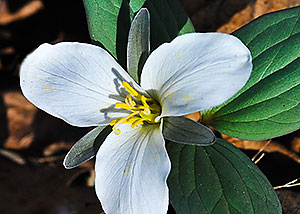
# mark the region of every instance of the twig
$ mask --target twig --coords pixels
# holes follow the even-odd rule
[[[253,162],[256,164],[265,156],[265,153],[262,153],[259,158],[256,158],[258,159]]]
[[[257,160],[258,154],[259,156],[261,152],[270,144],[271,140],[270,140],[266,142],[260,149],[253,157],[251,160],[256,164],[263,158],[265,154],[263,153]]]
[[[300,179],[300,178],[298,178],[294,180],[283,185],[278,186],[274,187],[275,191],[277,189],[283,188],[286,188],[290,187],[299,186],[300,184],[300,182],[298,182]],[[296,183],[297,182],[299,183]]]
[[[0,149],[0,155],[1,155],[16,163],[20,165],[24,165],[26,164],[26,160],[18,154],[14,152],[2,149]]]

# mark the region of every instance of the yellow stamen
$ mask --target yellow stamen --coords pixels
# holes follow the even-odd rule
[[[155,118],[159,116],[160,114],[161,113],[154,114],[150,113],[149,115],[147,111],[146,113],[143,111],[141,112],[140,113],[141,118],[142,118],[146,121],[150,123],[156,123],[155,120]]]
[[[135,116],[130,118],[126,121],[129,123],[134,123],[136,121],[142,119],[138,116]]]
[[[127,110],[135,110],[135,107],[133,107],[129,105],[126,103],[117,103],[116,102],[115,107],[121,108]]]
[[[133,107],[136,106],[136,102],[134,101],[133,100],[130,94],[128,94],[125,99],[125,103],[128,105]]]
[[[120,129],[116,129],[115,131],[114,129],[114,133],[117,135],[120,135],[121,134],[121,130]]]
[[[127,123],[132,123],[131,128],[135,128],[139,125],[144,125],[144,121],[151,124],[160,122],[155,120],[161,113],[161,109],[159,105],[156,101],[151,98],[145,97],[146,96],[140,94],[132,87],[127,82],[123,81],[122,84],[128,93],[125,99],[124,98],[125,103],[117,103],[116,102],[115,107],[127,110],[132,111],[132,113],[125,117],[112,120],[110,124],[117,135],[121,133],[120,129],[116,129],[120,124]]]
[[[119,118],[117,119],[115,119],[109,122],[111,123],[108,123],[112,126],[113,126],[121,119]]]
[[[143,125],[144,123],[142,118],[138,119],[134,122],[132,123],[131,127],[134,128],[138,125]]]
[[[124,88],[125,88],[127,92],[131,94],[132,96],[138,100],[141,100],[141,96],[130,84],[125,81],[123,81],[122,84]]]
[[[127,120],[132,117],[139,114],[139,111],[136,111],[134,112],[129,115],[125,117],[120,119],[119,121],[115,123],[113,129],[114,129],[119,125],[126,122],[126,120]]]
[[[144,96],[142,96],[141,99],[141,101],[144,107],[145,106],[146,108],[150,108],[146,101],[147,101],[147,98]]]

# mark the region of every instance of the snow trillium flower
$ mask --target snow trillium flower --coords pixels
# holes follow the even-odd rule
[[[151,53],[144,65],[140,79],[139,86],[110,54],[100,47],[88,44],[64,42],[55,45],[43,44],[25,59],[21,67],[20,76],[21,89],[28,100],[41,109],[54,116],[62,119],[72,125],[82,127],[111,125],[113,130],[107,137],[97,153],[95,170],[96,174],[96,192],[106,213],[129,214],[162,214],[167,212],[168,202],[168,189],[166,181],[171,167],[165,146],[165,142],[162,132],[162,125],[166,116],[182,116],[194,112],[206,110],[223,103],[239,91],[247,81],[252,69],[251,56],[249,51],[240,40],[233,36],[220,33],[192,33],[177,37],[172,42],[163,44]]]

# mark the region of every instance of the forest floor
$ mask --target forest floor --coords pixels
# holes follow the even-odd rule
[[[0,0],[0,214],[28,214],[41,213],[45,214],[86,213],[101,213],[101,207],[94,190],[93,185],[94,173],[92,160],[75,169],[67,170],[63,168],[62,163],[64,156],[74,143],[90,129],[73,127],[37,109],[24,98],[20,91],[18,73],[20,65],[25,56],[44,42],[53,43],[64,41],[90,42],[82,1],[73,1],[71,5],[67,1],[49,0]],[[300,5],[300,0],[210,0],[181,0],[183,6],[187,12],[198,32],[212,32],[216,31],[230,33],[261,15],[274,11]],[[261,149],[265,155],[257,164],[274,186],[282,185],[300,177],[300,131],[295,132],[269,141],[250,142],[242,141],[225,136],[221,136],[241,149],[251,158]],[[276,191],[282,203],[284,213],[291,214],[300,214],[300,187],[282,188]],[[171,206],[168,213],[175,213]]]

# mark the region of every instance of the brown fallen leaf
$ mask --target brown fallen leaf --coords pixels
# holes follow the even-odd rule
[[[19,92],[7,92],[2,93],[4,103],[5,103],[7,121],[0,121],[1,124],[7,122],[7,124],[9,135],[4,144],[4,148],[15,149],[21,149],[28,148],[34,137],[34,135],[32,132],[32,126],[31,126],[33,122],[34,116],[37,110],[32,104],[27,101],[23,95]]]
[[[230,21],[222,26],[217,30],[218,32],[231,33],[256,18],[264,14],[297,6],[299,6],[300,5],[300,1],[298,0],[275,0],[271,1],[261,0],[255,0],[257,1],[253,1],[246,7],[242,10],[238,12],[233,16],[231,17]]]
[[[295,137],[292,141],[291,143],[291,147],[294,152],[299,153],[300,153],[300,138],[299,137]]]
[[[44,147],[43,154],[43,155],[47,157],[50,156],[51,156],[56,153],[62,150],[69,150],[71,148],[72,142],[69,143],[62,141],[58,142],[56,142],[51,144],[45,148]]]
[[[201,119],[201,112],[197,112],[193,113],[190,114],[186,115],[185,116],[185,117],[193,120],[197,122],[199,122]]]
[[[266,13],[293,7],[300,5],[300,0],[238,0],[240,1],[232,0],[213,0],[209,1],[205,0],[181,0],[182,5],[194,24],[196,30],[201,32],[206,31],[217,31],[221,32],[230,33],[253,20],[253,19]]]
[[[17,12],[13,13],[10,12],[7,5],[7,1],[3,0],[0,0],[1,7],[0,8],[0,25],[6,25],[13,22],[26,18],[36,13],[40,10],[43,9],[43,4],[41,0],[35,0],[31,1],[19,10]]]
[[[241,149],[248,150],[253,150],[257,151],[261,149],[268,141],[248,141],[242,140],[235,138],[227,136],[228,135],[221,134],[223,139],[231,143],[237,147]],[[300,159],[299,155],[295,152],[291,150],[288,149],[282,145],[273,140],[271,140],[271,141],[268,145],[263,148],[263,152],[269,153],[274,152],[279,152],[287,156],[297,162],[300,163]]]

